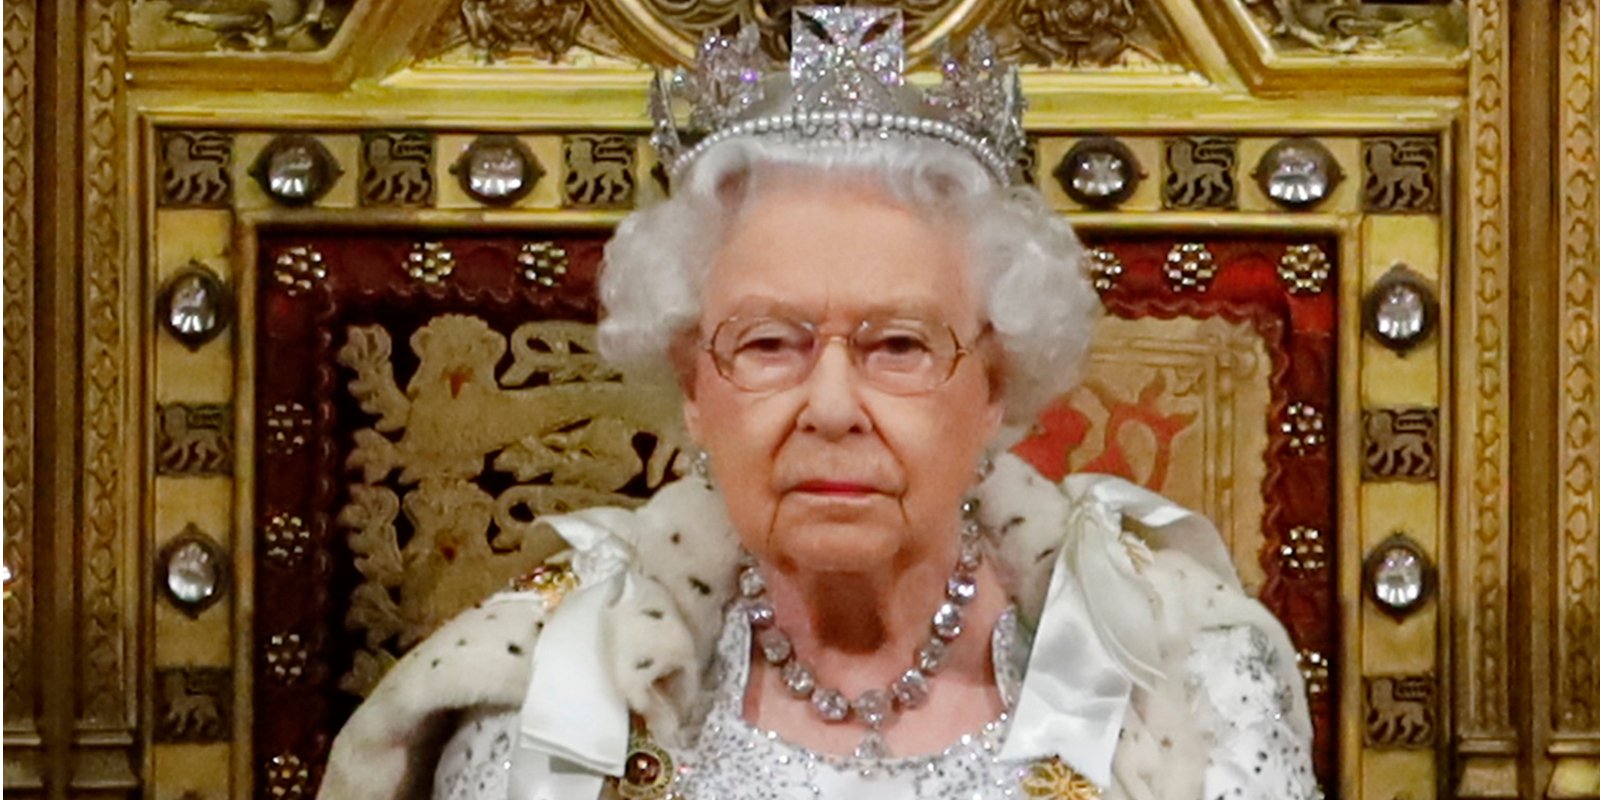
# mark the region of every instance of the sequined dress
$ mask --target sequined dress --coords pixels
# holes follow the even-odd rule
[[[1109,796],[1058,759],[1007,761],[998,757],[1013,722],[1009,713],[958,739],[940,754],[873,760],[815,753],[747,723],[741,716],[752,649],[746,614],[736,608],[727,615],[717,649],[713,697],[696,741],[689,747],[634,746],[643,768],[607,785],[607,796],[669,800],[808,800],[812,798],[869,797],[873,800],[1043,798],[1085,799]],[[1320,797],[1304,745],[1283,720],[1288,698],[1272,670],[1273,653],[1260,633],[1246,626],[1203,630],[1186,664],[1189,679],[1184,683],[1190,704],[1204,707],[1213,746],[1205,770],[1205,800],[1261,799],[1292,800]],[[516,735],[518,711],[506,709],[473,712],[445,746],[436,772],[433,797],[437,800],[501,800],[508,797],[511,743]],[[1030,638],[1019,632],[1014,611],[1006,612],[991,638],[992,659],[1001,696],[1009,706],[1019,690]]]

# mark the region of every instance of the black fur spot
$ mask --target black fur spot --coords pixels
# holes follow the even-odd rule
[[[508,653],[515,655],[521,655],[523,651],[521,646],[513,642],[514,643],[508,643],[507,648]]]
[[[441,665],[442,659],[438,658],[434,658],[430,664],[430,668],[436,668]]]
[[[1050,558],[1056,554],[1057,550],[1056,548],[1050,548],[1041,552],[1036,558],[1036,563],[1044,561]]]
[[[462,638],[457,641],[456,646],[458,647],[462,647],[466,646],[467,642],[466,638]]]
[[[1020,516],[1016,516],[1009,519],[1002,525],[999,531],[1001,535],[1009,534],[1013,529],[1025,522],[1024,518]]]
[[[674,532],[669,536],[670,542],[674,545],[681,544],[682,536],[680,532]]]
[[[658,620],[663,619],[664,615],[663,610],[651,608],[653,609],[647,609],[643,611],[644,615],[652,619]]]
[[[702,595],[707,596],[712,595],[712,588],[707,583],[697,578],[691,576],[688,580],[691,586]]]
[[[635,663],[635,668],[638,670],[646,670],[653,666],[654,662],[654,658],[644,658]]]

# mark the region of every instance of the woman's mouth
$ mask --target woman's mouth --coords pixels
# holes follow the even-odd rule
[[[802,493],[840,497],[854,497],[877,493],[877,488],[870,484],[839,480],[809,480],[797,484],[793,490]]]

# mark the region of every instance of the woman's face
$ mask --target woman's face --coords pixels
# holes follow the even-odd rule
[[[975,343],[986,323],[968,278],[961,232],[934,224],[876,192],[794,182],[773,187],[745,208],[712,265],[696,345],[707,340],[725,319],[779,314],[813,323],[822,336],[851,333],[864,319],[911,317],[948,326],[971,353],[959,359],[949,380],[920,395],[893,395],[868,384],[852,362],[844,337],[826,340],[809,375],[794,387],[763,391],[740,390],[719,373],[709,353],[698,347],[685,353],[686,422],[692,438],[710,454],[713,476],[747,550],[779,568],[838,573],[876,570],[949,551],[958,531],[960,502],[974,482],[976,464],[1002,420],[1001,397],[991,388],[989,350]]]

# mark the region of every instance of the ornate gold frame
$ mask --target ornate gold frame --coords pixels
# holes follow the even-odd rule
[[[1351,525],[1338,556],[1345,616],[1342,743],[1342,785],[1347,796],[1576,797],[1600,793],[1600,677],[1594,667],[1600,632],[1600,543],[1595,336],[1600,218],[1596,149],[1600,11],[1594,4],[1464,0],[1468,40],[1459,51],[1333,55],[1284,46],[1235,0],[1153,0],[1147,6],[1178,32],[1182,67],[1164,71],[1044,69],[1027,75],[1031,129],[1064,135],[1111,129],[1133,137],[1220,130],[1262,138],[1289,130],[1333,137],[1418,131],[1441,138],[1447,196],[1439,213],[1386,218],[1353,210],[1289,216],[1258,208],[1209,216],[1146,209],[1071,214],[1087,228],[1178,228],[1215,223],[1241,231],[1336,231],[1341,243],[1342,371],[1339,429],[1340,517]],[[508,64],[494,70],[406,63],[419,35],[402,22],[449,12],[450,0],[362,0],[326,49],[307,53],[133,53],[125,45],[129,0],[43,1],[6,6],[5,350],[5,559],[18,578],[5,601],[5,788],[25,797],[176,795],[159,755],[203,760],[222,751],[153,743],[153,671],[163,652],[152,576],[162,502],[153,469],[152,400],[164,390],[151,311],[161,236],[150,192],[150,132],[156,124],[259,128],[350,128],[424,120],[472,131],[529,129],[582,127],[643,131],[643,82],[638,70]],[[1437,282],[1446,317],[1436,343],[1404,360],[1363,343],[1356,314],[1363,289],[1396,259],[1411,261]],[[1396,404],[1437,405],[1445,450],[1438,481],[1424,486],[1360,483],[1360,408]],[[1359,566],[1365,551],[1402,524],[1435,556],[1444,590],[1429,610],[1397,626],[1360,601]],[[1374,748],[1363,739],[1364,676],[1436,675],[1438,730],[1429,749]],[[348,218],[417,226],[460,224],[459,211],[254,211],[234,216],[226,247],[253,254],[253,226],[264,221]],[[257,773],[240,713],[210,795],[245,798]],[[248,709],[252,654],[249,604],[236,602],[226,629],[236,709]],[[212,505],[236,533],[253,529],[248,495],[213,485]],[[227,397],[249,396],[248,347],[218,373]],[[541,224],[611,225],[615,212],[542,211]],[[960,27],[994,12],[991,5],[967,0],[945,27]],[[481,225],[527,224],[527,211],[476,212]],[[631,45],[652,57],[682,52],[663,34]],[[236,548],[239,599],[248,596],[248,548]],[[235,430],[252,430],[248,404],[237,403]],[[249,258],[235,257],[234,286],[251,276]],[[622,14],[639,0],[605,6]]]

